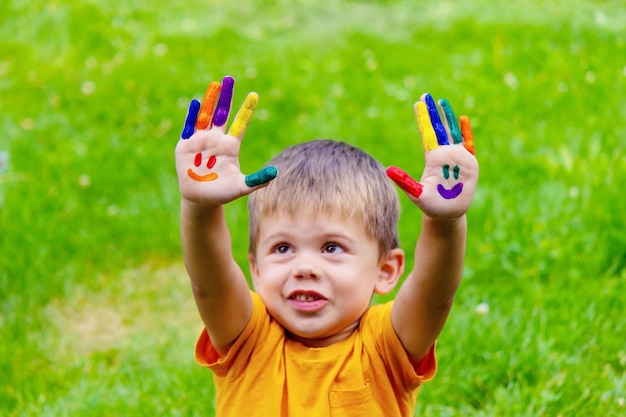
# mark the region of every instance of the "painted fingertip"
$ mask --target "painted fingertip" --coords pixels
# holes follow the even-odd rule
[[[438,144],[441,146],[445,145],[449,145],[448,135],[442,122],[438,111],[437,106],[432,96],[428,93],[424,95],[424,100],[426,104],[431,121],[431,123],[436,135]]]
[[[444,98],[439,100],[439,104],[443,111],[445,116],[452,139],[454,144],[459,144],[463,142],[463,138],[457,122],[455,114],[449,102]]]
[[[227,121],[230,110],[232,99],[233,92],[234,88],[234,79],[229,76],[225,76],[222,81],[222,86],[219,99],[215,111],[213,118],[213,125],[218,126],[223,126]]]
[[[254,92],[250,92],[246,98],[244,104],[245,107],[249,109],[254,110],[257,106],[259,101],[259,97],[258,93]]]
[[[195,126],[197,118],[201,105],[199,101],[195,99],[193,99],[190,104],[186,118],[183,130],[181,136],[182,139],[188,139],[192,136],[195,131]]]
[[[251,188],[267,183],[277,177],[278,171],[276,167],[270,166],[271,167],[266,167],[256,172],[245,177],[245,182],[247,186]]]
[[[435,118],[439,119],[439,114],[434,99],[430,93],[427,93],[423,95],[423,100],[426,105],[427,108],[431,119]]]
[[[400,181],[400,182],[404,180],[409,175],[401,169],[397,167],[393,166],[391,166],[386,169],[386,175],[395,182]]]

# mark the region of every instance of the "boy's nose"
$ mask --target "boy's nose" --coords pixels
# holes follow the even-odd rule
[[[295,278],[302,279],[319,279],[321,276],[321,272],[310,259],[300,259],[294,267],[293,274]]]

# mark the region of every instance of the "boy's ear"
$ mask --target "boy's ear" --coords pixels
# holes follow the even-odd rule
[[[257,285],[258,273],[258,268],[256,263],[256,259],[253,253],[249,253],[248,256],[250,271],[253,283],[256,289]]]
[[[394,289],[399,279],[402,275],[404,271],[405,261],[405,255],[403,250],[398,247],[387,252],[386,256],[381,261],[379,268],[379,275],[374,289],[375,293],[383,295]]]

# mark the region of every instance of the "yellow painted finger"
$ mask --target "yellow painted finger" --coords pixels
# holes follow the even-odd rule
[[[249,124],[252,118],[254,112],[257,106],[259,97],[257,93],[249,93],[244,102],[236,116],[230,128],[228,133],[229,135],[238,137],[242,136]]]
[[[196,129],[204,129],[209,128],[211,124],[215,105],[216,101],[221,89],[221,83],[214,81],[208,85],[201,107],[197,120],[196,125]]]
[[[424,148],[424,152],[427,153],[430,151],[439,147],[437,139],[436,134],[432,125],[431,121],[426,104],[422,101],[418,101],[415,107],[417,114],[417,122],[419,131],[422,138],[422,143]]]

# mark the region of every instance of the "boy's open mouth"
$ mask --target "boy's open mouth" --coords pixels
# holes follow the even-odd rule
[[[301,312],[310,313],[315,312],[323,308],[329,301],[322,295],[318,293],[310,291],[293,291],[288,297],[288,301],[292,307],[296,310]]]
[[[318,293],[310,291],[293,291],[288,297],[288,299],[300,301],[305,302],[310,301],[323,300],[327,299],[325,297]]]
[[[293,296],[289,298],[292,299],[294,299],[300,301],[312,301],[320,299],[320,297],[312,295],[300,294],[298,294]]]

